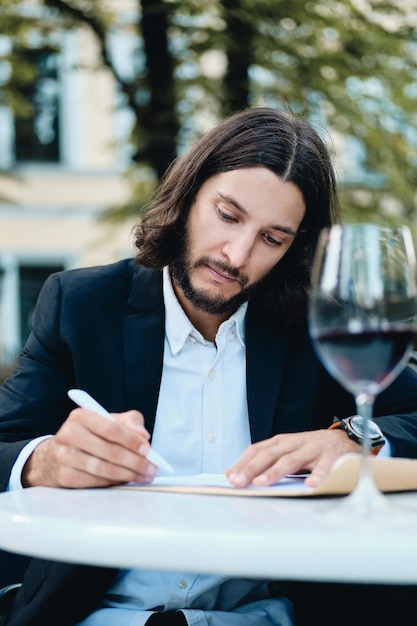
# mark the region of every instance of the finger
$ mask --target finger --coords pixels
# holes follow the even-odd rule
[[[231,484],[237,487],[246,487],[252,483],[259,486],[266,486],[274,484],[286,475],[308,470],[312,472],[306,484],[315,485],[326,476],[335,460],[342,455],[351,452],[358,451],[358,445],[351,441],[343,431],[330,430],[319,430],[309,432],[277,435],[268,440],[253,445],[248,448],[236,465],[225,471]]]
[[[259,448],[266,442],[259,442],[261,443],[253,444],[246,449],[239,460],[236,464],[226,469],[225,473],[230,482],[235,486],[244,487],[250,485],[250,478],[247,472],[247,468],[250,467],[257,455]]]
[[[317,486],[329,472],[336,459],[346,452],[346,447],[351,452],[351,446],[348,438],[341,433],[342,437],[333,437],[333,433],[328,431],[316,431],[309,433],[303,433],[295,437],[291,436],[282,438],[274,450],[279,456],[275,463],[271,463],[269,467],[262,473],[252,478],[253,485],[264,486],[271,485],[281,480],[284,476],[302,471],[311,471],[310,477],[306,483],[309,486]]]
[[[118,423],[137,432],[148,440],[150,439],[150,433],[146,429],[144,425],[144,419],[143,415],[138,411],[134,410],[130,410],[125,412],[117,414],[112,414],[112,415]]]
[[[266,486],[274,484],[288,474],[296,473],[302,470],[311,470],[326,447],[322,442],[324,432],[327,441],[328,431],[317,431],[306,433],[284,434],[278,435],[253,446],[252,454],[245,457],[249,460],[244,464],[244,456],[228,474],[229,480],[236,486],[247,486],[252,483],[258,486]]]
[[[90,441],[89,434],[93,435],[109,442],[111,442],[137,453],[141,445],[150,438],[146,430],[142,428],[140,414],[137,412],[129,412],[122,414],[117,414],[115,421],[107,419],[91,411],[84,409],[75,409],[71,413],[56,435],[65,443],[86,449],[82,446],[89,445]],[[137,424],[132,429],[131,424]]]
[[[138,482],[148,482],[154,478],[158,469],[145,458],[149,450],[149,443],[143,432],[135,431],[116,421],[107,420],[93,412],[83,409],[75,409],[58,432],[55,438],[57,443],[56,452],[58,466],[62,466],[63,470],[72,470],[87,473],[93,479],[104,479],[107,484],[133,481]],[[141,415],[135,412],[121,416],[129,421],[133,418],[136,423],[141,421]]]
[[[114,462],[108,458],[102,458],[88,454],[80,450],[63,446],[58,446],[56,452],[57,479],[62,486],[69,487],[98,486],[135,482],[148,483],[152,481],[157,471],[156,467],[149,463],[145,459],[136,467],[122,465]]]
[[[237,486],[248,486],[257,477],[262,476],[259,483],[266,484],[271,484],[281,478],[285,475],[288,461],[284,456],[293,451],[296,446],[294,439],[290,439],[282,436],[276,436],[268,440],[255,444],[248,449],[237,464],[225,471],[231,483]],[[294,467],[290,464],[288,467]]]
[[[281,479],[290,474],[296,474],[297,472],[309,470],[311,463],[310,456],[305,449],[300,449],[283,454],[277,461],[269,466],[261,473],[253,477],[252,484],[256,486],[270,486],[280,481]]]
[[[57,449],[58,461],[64,465],[87,472],[93,475],[113,478],[112,474],[109,474],[102,469],[96,470],[94,464],[94,460],[90,461],[91,467],[87,467],[81,461],[82,456],[78,457],[77,452],[83,453],[87,456],[126,470],[135,475],[146,476],[153,473],[153,467],[146,458],[150,444],[137,433],[127,432],[127,437],[123,427],[116,423],[103,424],[98,433],[92,428],[90,420],[84,421],[77,420],[63,426],[56,436],[57,444],[62,447]],[[102,464],[96,467],[102,468]]]
[[[318,486],[330,472],[335,462],[340,455],[332,453],[325,455],[321,455],[314,467],[312,469],[310,475],[306,478],[305,483],[308,487],[314,488]]]
[[[317,468],[307,477],[306,478],[304,482],[305,482],[306,486],[313,488],[315,488],[319,486],[323,481],[327,474],[328,473]]]

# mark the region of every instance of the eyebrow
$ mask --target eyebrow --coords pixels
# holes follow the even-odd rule
[[[222,192],[217,191],[217,194],[226,202],[232,205],[239,211],[245,215],[248,215],[248,211],[238,202],[232,197],[226,194],[220,193]],[[274,230],[276,230],[294,237],[298,234],[296,230],[295,232],[292,228],[280,225],[274,225],[270,227]]]

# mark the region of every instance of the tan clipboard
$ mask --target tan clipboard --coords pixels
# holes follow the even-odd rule
[[[167,484],[161,485],[130,485],[123,488],[142,490],[177,493],[184,493],[206,495],[218,495],[256,497],[301,497],[324,496],[346,495],[352,491],[357,484],[360,462],[360,455],[354,454],[348,454],[338,460],[328,475],[318,487],[313,489],[300,489],[300,479],[294,481],[294,489],[291,489],[291,483],[281,490],[273,487],[269,488],[249,488],[243,489],[239,488],[209,485],[183,485],[179,484],[171,485]],[[370,460],[376,484],[382,492],[396,492],[417,490],[417,460],[401,458],[381,458],[371,457]]]

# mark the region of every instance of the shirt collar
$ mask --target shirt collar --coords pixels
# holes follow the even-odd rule
[[[193,325],[185,313],[178,300],[175,294],[167,265],[163,270],[163,292],[165,307],[165,334],[173,354],[177,354],[183,347],[190,334],[199,342],[204,344],[208,343],[197,329]],[[221,324],[218,334],[227,330],[230,332],[234,326],[236,330],[236,335],[242,346],[245,347],[245,322],[247,305],[245,301],[231,317]]]

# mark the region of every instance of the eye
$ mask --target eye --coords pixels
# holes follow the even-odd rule
[[[238,221],[236,217],[232,214],[224,210],[222,207],[218,206],[217,208],[218,212],[219,215],[222,220],[226,222],[234,223]]]
[[[266,243],[271,246],[278,247],[282,245],[284,243],[271,235],[269,234],[264,234],[264,236],[263,236]]]

